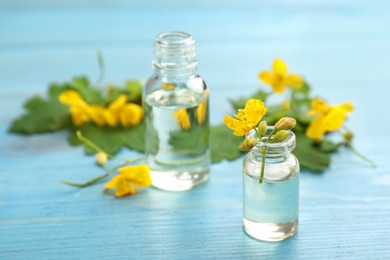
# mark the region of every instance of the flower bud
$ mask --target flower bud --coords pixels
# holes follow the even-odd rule
[[[259,125],[258,126],[258,133],[261,135],[258,137],[263,137],[265,134],[267,130],[267,122],[265,121],[261,121]]]
[[[277,132],[274,136],[272,140],[272,142],[281,142],[285,140],[286,140],[286,139],[289,135],[289,131],[287,130],[281,130]]]
[[[108,158],[107,154],[103,152],[98,152],[95,156],[96,160],[96,163],[101,166],[102,166],[107,163]]]
[[[294,118],[288,117],[283,117],[276,123],[275,128],[277,130],[289,130],[295,127],[296,125],[296,120]]]
[[[348,131],[344,133],[343,132],[343,136],[346,143],[350,143],[353,138],[353,133],[349,131]]]
[[[258,140],[254,138],[246,138],[240,143],[239,148],[240,150],[244,151],[248,151],[252,149],[258,142]]]

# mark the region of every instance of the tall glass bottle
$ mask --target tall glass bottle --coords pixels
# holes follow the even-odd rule
[[[277,241],[285,239],[292,236],[296,233],[298,226],[299,194],[299,163],[297,159],[291,152],[295,147],[296,140],[294,133],[290,131],[289,136],[283,142],[275,143],[260,142],[248,153],[244,159],[243,165],[244,215],[243,219],[245,231],[251,236],[260,240],[271,241]],[[261,149],[264,145],[266,147],[266,151],[264,166],[264,178],[262,184],[259,184],[260,171],[262,162]],[[257,138],[256,134],[253,130],[246,136],[250,138]],[[272,128],[268,128],[268,133],[271,132]]]
[[[209,175],[210,161],[209,145],[210,141],[209,118],[209,93],[206,85],[202,77],[196,74],[197,66],[194,41],[191,35],[183,32],[164,32],[157,36],[154,46],[154,59],[152,63],[154,73],[145,84],[144,92],[146,147],[147,161],[151,171],[153,186],[166,190],[178,191],[187,190],[206,181]]]

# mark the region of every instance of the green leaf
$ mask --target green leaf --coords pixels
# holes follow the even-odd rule
[[[293,91],[297,93],[301,93],[308,94],[311,90],[310,84],[306,81],[305,80],[303,86],[299,89],[293,89]]]
[[[340,143],[335,143],[328,140],[324,140],[318,144],[317,145],[318,149],[323,152],[328,153],[332,153],[337,151],[343,144],[342,142]]]
[[[244,153],[238,149],[239,145],[243,138],[244,137],[238,137],[233,135],[231,131],[226,125],[222,124],[220,125],[211,127],[211,155],[212,163],[217,163],[225,159],[228,160],[233,160],[239,158]]]
[[[56,100],[52,100],[46,101],[38,97],[33,97],[25,103],[24,107],[29,111],[24,115],[14,121],[11,125],[9,131],[16,133],[27,134],[31,134],[49,132],[56,131],[68,127],[70,124],[70,119],[67,107],[63,105]]]
[[[144,124],[142,124],[135,126],[123,128],[124,127],[118,127],[112,128],[107,126],[103,127],[99,127],[92,123],[87,123],[81,126],[72,128],[73,132],[69,137],[69,142],[73,145],[80,145],[82,144],[76,135],[76,131],[80,130],[83,136],[90,140],[98,146],[108,153],[113,154],[117,153],[122,147],[126,147],[140,152],[144,151],[145,140],[144,133],[145,133]],[[86,152],[90,154],[95,153],[95,151],[89,147],[85,145]]]
[[[301,166],[313,171],[322,171],[326,169],[329,165],[331,161],[329,154],[326,153],[315,147],[312,140],[308,138],[303,134],[296,134],[296,140],[297,146],[293,152],[299,160]]]
[[[176,131],[170,132],[170,136],[169,143],[172,146],[176,153],[180,154],[191,155],[196,155],[203,154],[206,150],[209,144],[209,131],[205,131],[205,126],[193,125],[189,130],[183,131]]]
[[[129,80],[131,81],[126,81],[126,91],[128,95],[128,100],[131,102],[141,104],[142,94],[142,85],[140,81],[134,80]]]
[[[97,88],[92,88],[90,85],[88,78],[84,76],[79,76],[81,77],[76,77],[73,79],[71,84],[71,88],[79,92],[88,104],[104,104],[104,99],[103,95],[102,90],[101,90]]]
[[[122,94],[123,94],[123,89],[117,87],[111,86],[109,88],[108,95],[105,101],[105,104],[106,106],[112,102],[116,99]]]
[[[45,102],[40,96],[35,96],[26,101],[23,105],[24,108],[28,110],[31,109],[33,109],[40,106],[41,105]]]

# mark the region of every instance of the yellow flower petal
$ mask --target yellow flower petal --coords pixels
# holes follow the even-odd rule
[[[308,113],[308,115],[312,115],[316,114],[320,115],[324,115],[329,111],[329,107],[327,103],[323,100],[319,98],[316,98],[312,100],[311,105],[311,109]]]
[[[205,120],[208,107],[207,101],[205,101],[201,103],[196,110],[196,117],[198,124],[202,124],[204,121]]]
[[[271,85],[273,84],[275,75],[274,74],[273,72],[267,71],[263,71],[259,73],[259,79],[265,83]]]
[[[284,91],[286,87],[286,86],[285,82],[282,80],[278,80],[280,81],[277,81],[272,84],[272,88],[274,92],[278,94],[282,94]]]
[[[94,123],[100,127],[105,125],[106,123],[104,115],[104,110],[106,109],[102,107],[97,105],[91,105],[89,111],[89,116]]]
[[[114,113],[118,113],[123,107],[126,103],[128,98],[127,95],[123,94],[120,94],[117,99],[110,103],[109,107],[108,105],[108,110],[109,110]]]
[[[71,115],[72,121],[74,125],[79,126],[85,123],[89,120],[87,106],[77,105],[72,105],[69,110]]]
[[[117,126],[118,122],[118,118],[117,118],[116,114],[115,114],[111,111],[107,109],[104,109],[102,113],[103,113],[103,116],[105,121],[109,126],[113,127]]]
[[[173,83],[167,83],[163,82],[162,84],[162,88],[166,90],[171,90],[175,88],[175,84]]]
[[[191,125],[188,113],[187,113],[186,109],[180,109],[175,112],[174,113],[174,117],[176,117],[178,125],[179,125],[185,130],[187,130],[191,128]]]
[[[279,59],[275,59],[272,65],[274,72],[282,76],[286,75],[287,73],[288,68],[286,63],[281,59],[277,58]]]
[[[286,84],[290,87],[294,89],[299,89],[303,87],[304,81],[303,77],[297,74],[289,74],[286,78]]]
[[[264,107],[264,103],[260,100],[256,99],[249,99],[244,108],[245,112],[248,116],[248,120],[256,126],[267,112],[267,108]]]
[[[339,105],[345,112],[349,113],[353,111],[354,110],[354,106],[352,102],[346,102],[344,103],[340,105]]]
[[[129,126],[136,125],[140,123],[143,117],[143,111],[142,107],[136,104],[130,103],[124,106],[120,112],[119,117],[121,123],[123,127]]]
[[[124,177],[122,176],[118,174],[119,175],[114,176],[105,186],[106,189],[110,189],[116,187],[120,179]]]
[[[237,136],[242,136],[246,134],[258,124],[267,112],[267,108],[264,107],[264,103],[260,100],[253,99],[249,99],[246,104],[244,109],[239,109],[238,114],[234,114],[235,118],[225,115],[224,120],[225,124],[231,129],[233,130],[233,134]]]
[[[77,91],[73,90],[69,90],[62,92],[59,97],[59,101],[64,104],[69,105],[79,105],[77,104],[85,103],[81,95]]]
[[[107,189],[116,188],[115,195],[118,197],[122,197],[128,195],[136,194],[138,187],[147,187],[151,185],[152,181],[150,177],[150,170],[146,164],[142,164],[137,166],[126,166],[119,169],[119,174],[114,177],[106,184],[105,188]]]
[[[118,181],[116,191],[115,190],[115,195],[118,197],[122,197],[128,195],[132,195],[136,194],[136,190],[131,183],[130,183],[124,178],[122,178]]]
[[[316,117],[318,118],[313,119],[311,123],[307,129],[306,134],[309,138],[316,140],[320,140],[326,132],[326,128],[325,128],[323,123],[324,121],[324,117],[322,116]]]

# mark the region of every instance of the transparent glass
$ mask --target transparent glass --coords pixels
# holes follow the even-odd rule
[[[295,137],[294,133],[290,131],[289,135],[285,141],[278,143],[270,143],[260,142],[248,153],[244,159],[243,166],[244,214],[243,218],[244,228],[247,234],[257,239],[267,241],[280,241],[292,236],[297,232],[298,224],[299,196],[299,173],[300,169],[298,160],[291,152],[295,147]],[[259,179],[261,166],[261,147],[266,146],[266,152],[264,168],[264,176],[262,184],[259,183]],[[246,137],[256,138],[255,132],[251,131]],[[273,128],[269,128],[268,135]]]
[[[157,36],[154,47],[154,53],[155,57],[152,63],[155,72],[146,83],[144,90],[146,145],[147,162],[151,170],[151,175],[154,186],[165,190],[178,191],[187,190],[206,181],[209,177],[210,161],[209,145],[210,141],[209,118],[209,91],[202,77],[196,74],[197,63],[195,53],[195,44],[191,35],[181,32],[165,32]]]

